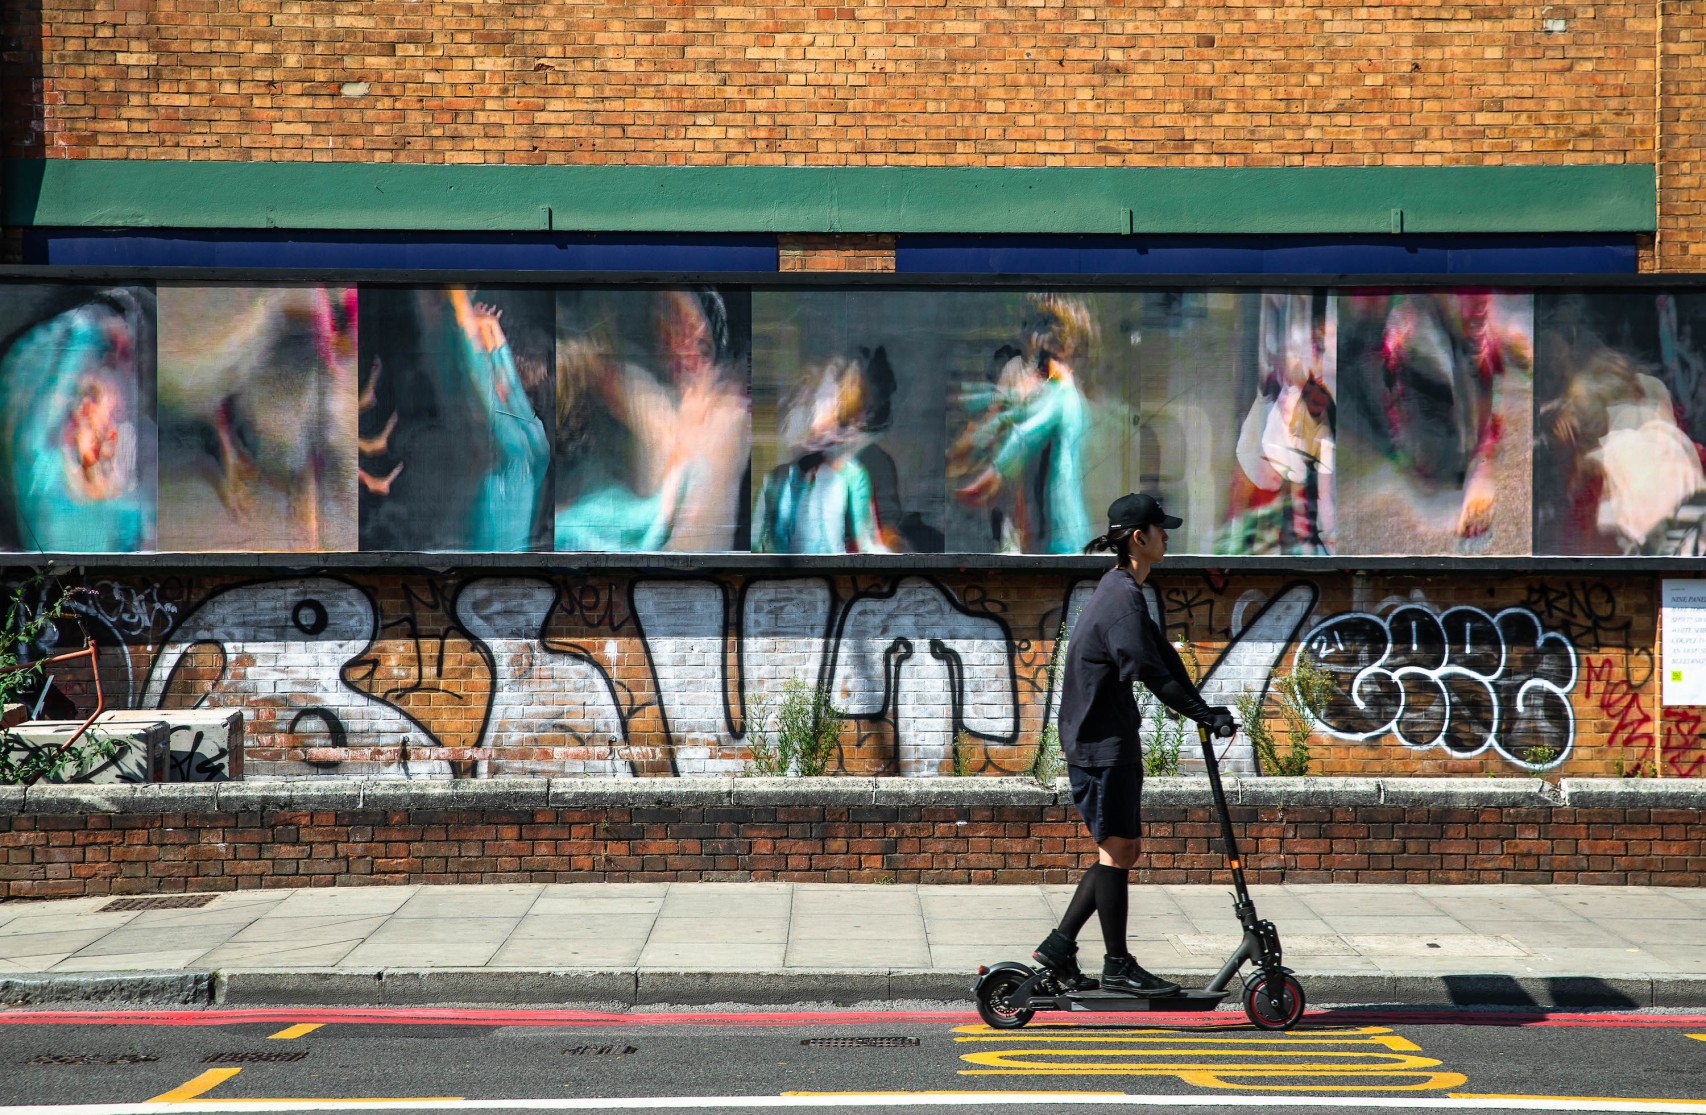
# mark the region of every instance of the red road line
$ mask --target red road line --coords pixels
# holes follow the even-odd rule
[[[261,1008],[229,1010],[125,1011],[58,1011],[0,1010],[0,1025],[114,1025],[202,1027],[281,1022],[318,1024],[629,1027],[676,1025],[771,1027],[808,1024],[963,1023],[977,1020],[973,1012],[810,1012],[616,1013],[588,1011],[433,1008]],[[1319,1023],[1348,1022],[1604,1028],[1673,1028],[1706,1026],[1706,1015],[1683,1015],[1454,1011],[1330,1011],[1311,1012],[1305,1017]],[[1200,1024],[1242,1025],[1241,1014],[1190,1012],[1082,1016],[1050,1013],[1040,1014],[1035,1025],[1124,1026],[1168,1025],[1187,1019]]]

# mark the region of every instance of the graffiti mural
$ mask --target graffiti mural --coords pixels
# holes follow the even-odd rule
[[[739,744],[745,733],[745,711],[760,700],[774,707],[789,680],[820,684],[831,601],[830,583],[820,578],[752,581],[741,590],[735,641],[738,682],[730,686],[730,654],[725,641],[727,607],[724,586],[713,580],[639,581],[632,586],[633,607],[641,627],[677,773],[725,773],[742,769]],[[738,692],[742,719],[741,733],[734,733],[730,708],[730,691]]]
[[[1492,748],[1513,764],[1534,769],[1556,768],[1568,758],[1575,739],[1575,718],[1569,695],[1577,680],[1577,654],[1564,635],[1544,629],[1534,613],[1515,607],[1492,615],[1478,608],[1458,607],[1440,611],[1425,604],[1400,604],[1383,615],[1354,612],[1336,616],[1316,626],[1303,639],[1297,655],[1321,667],[1333,678],[1337,692],[1315,716],[1328,731],[1347,740],[1367,740],[1390,733],[1405,748],[1439,748],[1453,756],[1472,757]]]
[[[357,586],[326,576],[258,582],[215,591],[162,640],[149,670],[138,708],[241,708],[255,735],[279,737],[295,751],[324,750],[326,762],[343,749],[369,747],[393,749],[402,757],[410,741],[424,746],[431,740],[424,728],[394,705],[365,695],[342,680],[343,667],[366,651],[378,633],[378,612],[372,599]],[[441,763],[413,769],[400,757],[395,769],[383,767],[378,774],[449,774]]]
[[[558,595],[551,582],[533,578],[485,578],[468,583],[456,597],[453,612],[466,631],[492,654],[492,697],[478,745],[489,754],[488,771],[492,776],[578,773],[632,777],[632,765],[618,754],[625,732],[616,694],[598,662],[582,654],[553,649],[544,642],[545,623]],[[535,753],[529,757],[512,757],[516,751]]]
[[[229,768],[247,778],[476,778],[510,776],[690,777],[744,772],[753,715],[773,716],[790,683],[819,687],[848,723],[831,771],[921,777],[954,773],[1025,774],[1058,697],[1050,670],[1093,584],[1081,576],[1036,572],[881,575],[437,575],[425,573],[295,576],[248,581],[185,575],[150,579],[93,569],[34,656],[95,636],[108,703],[143,710],[243,710],[243,752],[225,756],[211,737],[184,753],[185,772]],[[1157,572],[1144,597],[1167,637],[1189,648],[1206,699],[1231,706],[1249,694],[1273,703],[1277,682],[1304,662],[1327,674],[1333,694],[1312,711],[1311,770],[1320,773],[1597,775],[1706,772],[1706,728],[1686,710],[1665,710],[1663,747],[1657,756],[1652,579],[1471,581],[1434,576],[1324,577]],[[60,718],[85,715],[92,690],[64,670],[30,699]],[[1229,769],[1260,774],[1244,734],[1220,746]],[[1180,754],[1180,774],[1201,770],[1194,743]]]

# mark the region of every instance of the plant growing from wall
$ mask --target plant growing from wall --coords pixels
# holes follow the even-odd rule
[[[1145,774],[1152,776],[1177,776],[1187,730],[1187,719],[1166,708],[1145,686],[1134,684],[1134,696],[1137,702],[1142,730],[1143,763]],[[1193,645],[1182,641],[1177,648],[1193,682],[1200,680],[1201,664]]]
[[[745,744],[748,754],[747,774],[777,777],[786,775],[788,764],[777,747],[775,729],[772,723],[773,703],[761,693],[748,702],[745,713]]]
[[[1300,658],[1290,673],[1275,679],[1272,692],[1285,738],[1283,754],[1267,711],[1269,693],[1242,693],[1235,703],[1238,719],[1251,745],[1261,772],[1277,776],[1302,776],[1308,774],[1311,758],[1308,743],[1314,724],[1314,712],[1329,700],[1334,690],[1332,677],[1311,661]]]
[[[974,752],[976,748],[974,738],[968,730],[961,728],[954,736],[950,746],[950,754],[952,774],[957,777],[971,776],[974,772],[972,767]]]
[[[87,590],[64,587],[44,570],[13,586],[0,621],[0,704],[9,704],[41,684],[47,660],[31,652],[54,640],[57,622],[77,619],[67,603]],[[30,785],[43,779],[53,779],[70,772],[88,771],[111,759],[119,751],[119,742],[102,733],[90,729],[60,748],[29,748],[17,745],[17,736],[0,732],[0,784]]]
[[[845,719],[833,706],[831,695],[825,687],[810,685],[793,678],[786,685],[777,710],[773,743],[766,727],[758,747],[754,748],[754,730],[749,728],[748,748],[756,772],[781,776],[817,777],[823,775],[839,746]]]
[[[1040,733],[1036,752],[1030,772],[1035,779],[1046,786],[1051,786],[1063,772],[1065,765],[1058,734],[1058,723],[1045,713],[1045,722]],[[1046,693],[1053,699],[1058,693],[1059,682],[1067,640],[1066,622],[1064,618],[1059,626],[1046,672]]]

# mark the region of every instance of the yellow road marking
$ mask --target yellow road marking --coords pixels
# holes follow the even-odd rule
[[[1706,1107],[1706,1100],[1691,1099],[1583,1096],[1564,1096],[1529,1094],[1485,1094],[1448,1092],[1450,1099],[1486,1100],[1515,1100],[1566,1101],[1590,1103],[1656,1103],[1696,1105]]]
[[[320,1028],[324,1024],[312,1024],[304,1023],[290,1026],[274,1034],[270,1035],[270,1039],[289,1040],[301,1037]]]
[[[243,1070],[239,1068],[218,1068],[205,1071],[197,1076],[174,1089],[151,1098],[148,1103],[170,1103],[186,1101],[196,1098],[217,1085],[235,1076]]]
[[[1181,1033],[1160,1029],[1086,1033],[1076,1027],[1018,1034],[968,1024],[954,1029],[957,1043],[1005,1043],[1007,1048],[966,1051],[960,1060],[976,1067],[959,1069],[960,1075],[1101,1075],[1172,1076],[1188,1084],[1204,1088],[1304,1091],[1363,1090],[1367,1091],[1436,1090],[1463,1086],[1468,1080],[1460,1073],[1439,1070],[1440,1062],[1424,1055],[1417,1044],[1381,1025],[1283,1035]]]
[[[1706,1041],[1706,1033],[1700,1034],[1689,1034],[1683,1035],[1695,1040]]]

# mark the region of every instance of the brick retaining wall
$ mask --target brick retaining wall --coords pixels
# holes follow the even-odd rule
[[[766,879],[818,882],[1024,883],[1069,881],[1086,861],[1086,837],[1064,792],[1021,779],[790,779],[498,780],[445,783],[278,783],[0,788],[0,897],[19,898],[347,885]],[[1252,882],[1706,884],[1706,785],[1660,780],[1394,779],[1229,779],[1228,790]],[[1139,882],[1204,883],[1225,880],[1205,778],[1154,779],[1146,789],[1147,843]]]

